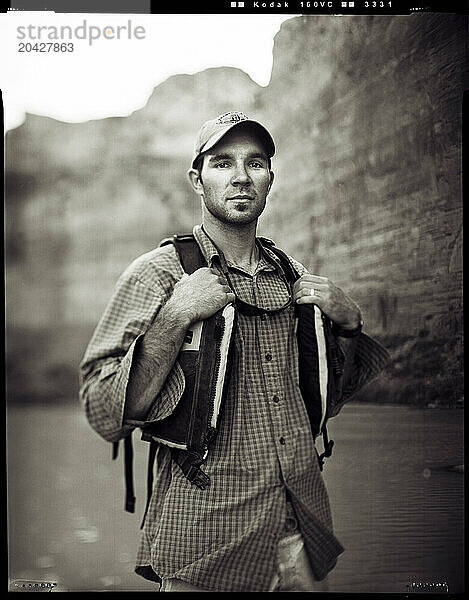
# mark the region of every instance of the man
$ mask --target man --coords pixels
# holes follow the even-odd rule
[[[185,275],[173,244],[164,245],[136,259],[122,275],[81,363],[81,394],[90,424],[106,440],[116,442],[136,428],[158,423],[174,413],[186,385],[178,356],[189,328],[239,300],[265,311],[256,317],[239,311],[234,339],[234,360],[217,433],[203,466],[211,484],[203,489],[194,486],[172,458],[171,448],[164,443],[158,445],[157,476],[146,515],[136,572],[161,583],[161,591],[317,591],[327,589],[327,573],[333,568],[343,548],[333,534],[329,503],[305,406],[299,389],[296,305],[311,304],[332,322],[345,360],[342,373],[349,378],[357,363],[357,349],[362,338],[360,309],[354,301],[326,277],[310,274],[296,260],[288,259],[300,277],[292,284],[282,275],[277,254],[256,235],[257,222],[264,209],[274,178],[270,163],[276,147],[266,127],[238,112],[230,112],[205,123],[199,132],[194,159],[188,174],[193,189],[201,200],[203,225],[194,227],[194,236],[207,265]],[[371,368],[362,365],[354,390],[383,368],[386,351],[371,343]],[[326,410],[333,417],[352,393],[344,391]]]

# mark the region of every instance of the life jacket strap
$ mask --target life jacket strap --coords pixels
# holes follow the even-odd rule
[[[334,376],[341,377],[343,370],[343,357],[334,335],[332,334],[330,323],[327,319],[323,319],[324,324],[329,355]],[[300,276],[291,263],[284,251],[275,246],[274,242],[266,238],[261,238],[262,242],[278,257],[287,277],[291,280],[296,281]],[[317,452],[320,470],[323,471],[325,458],[331,457],[334,444],[334,440],[329,440],[327,430],[326,422],[324,422],[321,432],[323,437],[324,452],[320,454]],[[296,305],[296,315],[305,320],[310,318],[305,306]],[[308,404],[307,409],[313,409]]]
[[[207,264],[198,244],[195,239],[193,234],[174,234],[171,238],[167,238],[161,242],[160,246],[171,244],[173,244],[176,250],[183,269],[186,273],[191,274],[202,266]]]
[[[135,513],[135,504],[136,498],[134,494],[133,475],[133,457],[132,436],[131,432],[124,440],[124,460],[125,482],[125,510],[128,512]],[[116,460],[118,456],[119,445],[119,441],[112,443],[112,460]]]
[[[324,460],[332,455],[332,449],[334,445],[334,441],[328,439],[327,428],[325,424],[322,429],[323,440],[324,446],[324,452],[318,455],[319,467],[322,472],[324,465]]]
[[[334,376],[339,377],[343,374],[344,357],[343,352],[338,344],[335,336],[332,331],[331,325],[328,319],[324,319],[324,325],[326,333],[330,360]]]
[[[263,237],[259,237],[262,245],[268,247],[270,251],[276,255],[280,262],[285,275],[289,281],[293,282],[297,280],[300,276],[289,260],[287,254],[282,250],[276,246],[272,240]]]
[[[126,491],[125,498],[125,510],[131,513],[135,513],[135,503],[136,499],[134,494],[133,475],[133,457],[132,436],[131,432],[124,440],[124,457],[125,479],[125,487]],[[118,450],[118,442],[113,443],[113,459],[117,458]]]
[[[210,485],[210,479],[208,475],[201,470],[200,466],[204,461],[204,457],[199,453],[195,451],[182,451],[177,449],[171,448],[172,458],[179,466],[188,480],[199,488],[203,490]]]
[[[147,480],[147,496],[145,509],[141,524],[139,529],[143,529],[144,524],[150,503],[153,489],[154,467],[157,449],[157,443],[153,439],[150,443],[149,455],[148,457]]]

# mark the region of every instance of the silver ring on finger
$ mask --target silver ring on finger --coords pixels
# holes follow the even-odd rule
[[[309,293],[310,296],[315,296],[315,289],[313,288],[312,287]]]

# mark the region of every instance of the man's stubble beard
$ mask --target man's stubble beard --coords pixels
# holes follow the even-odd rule
[[[245,214],[249,212],[249,206],[245,204],[240,204],[238,210],[223,210],[219,205],[212,206],[206,202],[205,196],[202,196],[202,212],[204,216],[205,210],[218,221],[226,225],[233,226],[233,225],[246,226],[256,222],[265,209],[266,203],[266,198],[261,207],[252,214]]]

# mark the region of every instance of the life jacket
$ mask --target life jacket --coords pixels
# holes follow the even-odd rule
[[[202,490],[210,484],[210,479],[200,466],[207,460],[210,446],[216,435],[230,378],[230,372],[233,361],[235,331],[238,312],[252,317],[269,311],[247,304],[237,298],[234,304],[229,304],[209,318],[192,326],[187,333],[177,359],[184,373],[185,383],[184,391],[173,413],[164,419],[145,426],[142,430],[142,440],[150,442],[147,481],[147,501],[142,527],[149,504],[153,487],[153,469],[158,443],[170,446],[172,458],[179,466],[187,479]],[[317,455],[321,471],[325,458],[331,455],[334,442],[328,439],[326,423],[328,400],[333,394],[337,394],[343,369],[344,356],[332,331],[330,320],[313,304],[296,304],[299,386],[309,420],[313,438],[323,434],[324,453]],[[174,235],[159,245],[173,244],[185,272],[189,274],[208,265],[193,235]],[[280,262],[274,265],[291,287],[300,276],[284,252],[275,246],[271,240],[259,236],[259,242],[276,256]],[[125,440],[126,510],[134,513],[135,501],[133,490],[132,463],[133,454],[130,434]],[[113,446],[113,458],[117,457],[118,441]]]
[[[142,434],[142,440],[152,443],[163,443],[170,447],[173,460],[178,464],[187,478],[196,486],[203,489],[211,482],[200,466],[207,458],[209,446],[216,434],[218,421],[221,413],[229,382],[234,348],[234,338],[237,316],[235,308],[231,303],[208,318],[193,324],[186,334],[177,359],[184,374],[185,385],[183,393],[174,411],[166,418],[146,426]],[[207,264],[194,237],[190,234],[175,236],[171,239],[163,240],[160,247],[173,242],[185,272],[190,274]]]

